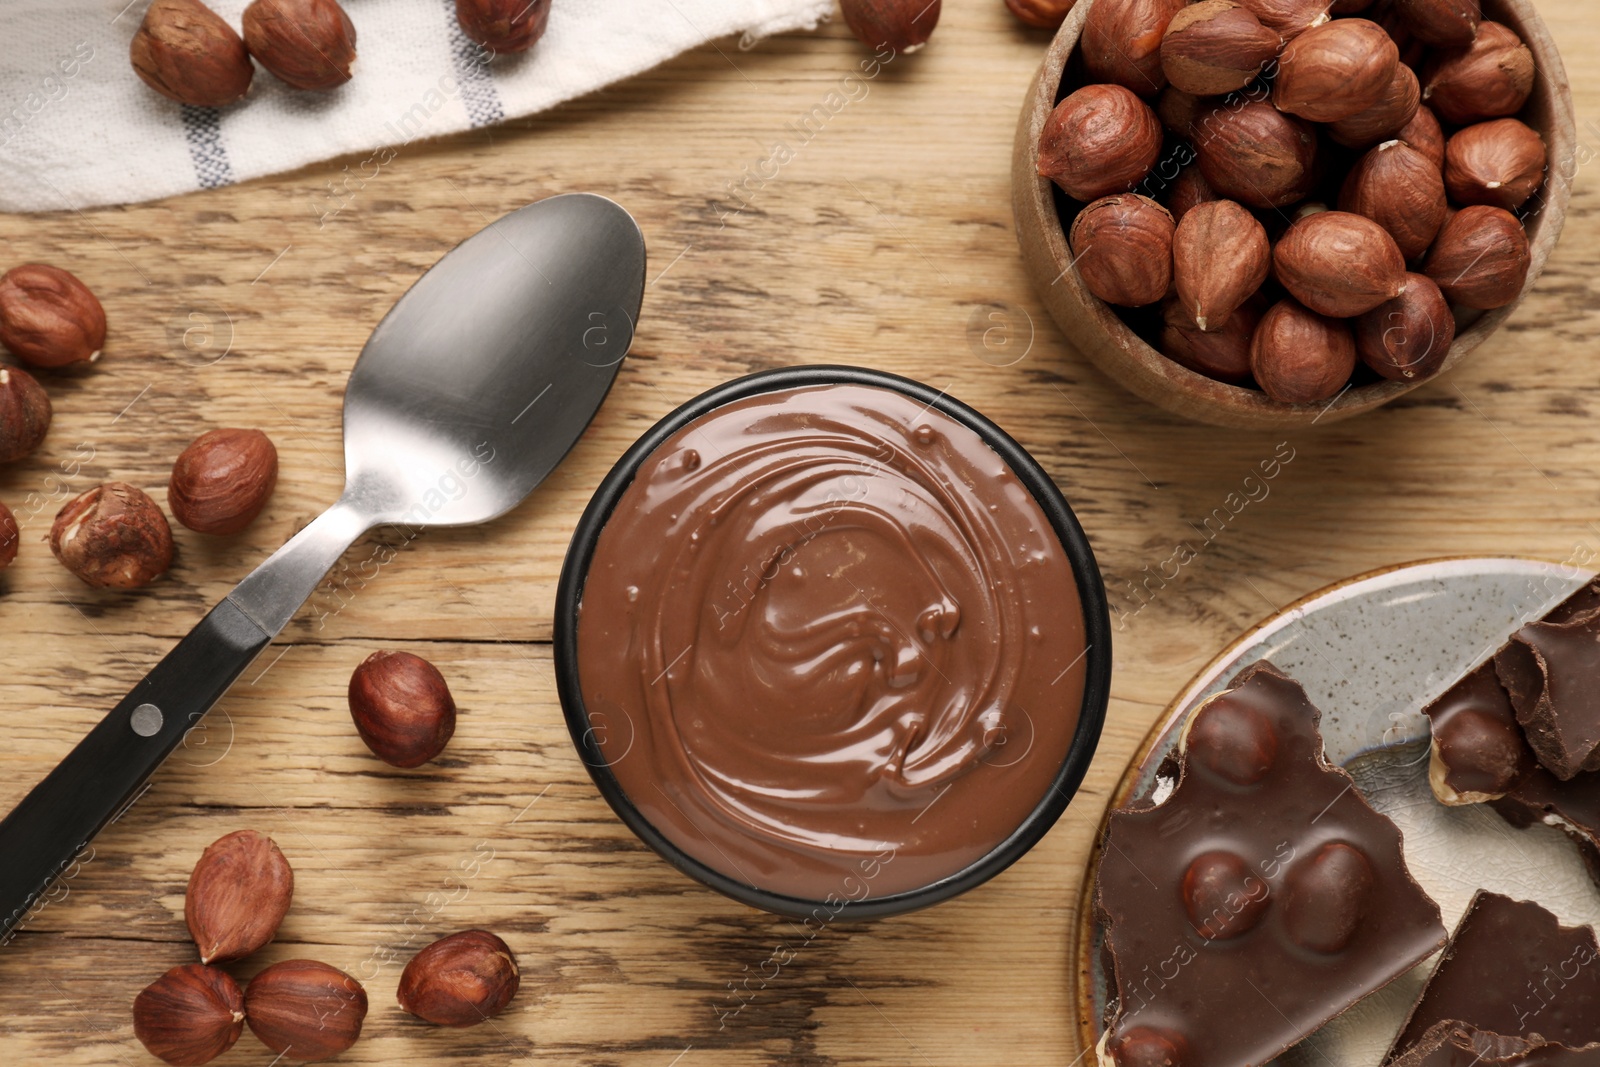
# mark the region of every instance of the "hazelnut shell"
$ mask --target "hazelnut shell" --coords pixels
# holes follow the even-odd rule
[[[469,930],[438,940],[422,949],[408,962],[400,978],[396,997],[402,1010],[436,1025],[455,1027],[471,1026],[500,1014],[514,997],[520,985],[519,966],[509,946],[499,937],[484,930]]]
[[[1130,190],[1144,180],[1159,157],[1163,139],[1161,123],[1151,108],[1130,91],[1117,85],[1088,85],[1070,94],[1053,109],[1041,131],[1038,170],[1074,198],[1086,202],[1114,193]]]
[[[247,1022],[254,1035],[272,1051],[291,1056],[295,1062],[316,1062],[334,1057],[351,1047],[359,1037],[368,1008],[368,998],[359,981],[332,967],[312,960],[296,959],[273,964],[256,975],[245,989],[245,1010]]]
[[[246,429],[219,429],[205,432],[185,449],[175,462],[168,489],[168,503],[175,518],[186,527],[201,533],[224,535],[238,533],[257,518],[274,491],[278,472],[278,457],[273,443],[262,431]]]
[[[242,15],[243,37],[248,52],[279,80],[298,90],[328,91],[349,81],[356,54],[356,30],[337,0],[253,0]]]
[[[1231,200],[1219,200],[1193,207],[1177,227],[1173,241],[1174,280],[1183,306],[1202,331],[1220,330],[1237,308],[1259,289],[1268,277],[1272,251],[1265,227],[1245,208]]]
[[[888,48],[897,54],[917,51],[929,41],[941,14],[941,0],[841,0],[841,10],[847,26],[861,43],[874,50]]]
[[[1405,259],[1392,237],[1376,221],[1345,211],[1324,211],[1306,216],[1292,224],[1275,247],[1273,261],[1277,278],[1297,300],[1315,313],[1342,319],[1361,314],[1403,293],[1406,274]]]
[[[1423,255],[1431,245],[1443,224],[1448,206],[1444,180],[1437,167],[1422,153],[1396,139],[1376,147],[1364,155],[1347,176],[1340,193],[1338,204],[1340,210],[1361,215],[1376,222],[1391,235],[1406,260],[1413,260]]]
[[[1434,109],[1441,120],[1456,125],[1467,125],[1487,119],[1514,115],[1520,111],[1531,95],[1535,79],[1535,63],[1531,52],[1514,31],[1499,23],[1484,20],[1480,25],[1475,41],[1463,48],[1441,50],[1428,61],[1422,75],[1423,101]]]
[[[185,895],[185,920],[204,964],[243,959],[271,942],[292,901],[295,877],[288,862],[272,838],[249,829],[227,834],[207,847],[191,872]]]
[[[1238,105],[1226,103],[1215,106],[1194,122],[1193,141],[1200,171],[1217,194],[1262,209],[1286,207],[1304,199],[1316,185],[1317,134],[1309,122],[1281,112],[1265,101],[1248,101]]]
[[[139,77],[155,91],[179,103],[207,107],[223,107],[245,96],[255,70],[241,37],[223,19],[199,0],[153,0],[130,44],[130,60]]]
[[[18,367],[0,366],[0,463],[13,462],[30,454],[45,437],[52,419],[52,406],[47,393],[29,373]]]
[[[547,27],[552,0],[455,0],[457,20],[467,37],[494,53],[515,53],[527,51],[542,37]],[[848,22],[852,5],[845,3],[845,14]],[[934,0],[934,18],[937,18],[938,0]]]
[[[51,548],[59,561],[88,585],[97,587],[132,588],[147,584],[167,571],[173,559],[174,547],[169,525],[158,505],[142,491],[125,483],[111,482],[95,487],[68,502],[58,513],[51,529]]]
[[[175,1067],[198,1067],[229,1051],[244,1029],[244,997],[234,979],[223,970],[201,964],[175,966],[136,995],[133,1006],[133,1028],[136,1037],[152,1055]]]
[[[53,368],[97,360],[105,343],[107,329],[104,309],[92,292],[71,273],[56,267],[37,263],[18,266],[0,276],[0,342],[17,357],[37,367]]]
[[[1273,103],[1278,109],[1315,122],[1332,123],[1347,119],[1380,104],[1393,82],[1400,57],[1396,44],[1379,25],[1363,18],[1338,19],[1306,31],[1287,44],[1278,62],[1278,73],[1273,90]]]
[[[409,653],[380,651],[369,656],[353,672],[348,689],[348,704],[358,732],[370,750],[387,764],[403,768],[414,768],[436,757],[448,743],[455,729],[456,707],[444,677],[430,662]]]
[[[1137,307],[1160,302],[1172,285],[1174,222],[1169,211],[1143,195],[1124,194],[1100,198],[1082,209],[1072,224],[1069,240],[1076,269],[1087,289],[1102,300],[1118,306]]]
[[[1355,333],[1358,354],[1363,363],[1384,378],[1401,381],[1421,381],[1435,374],[1448,356],[1456,334],[1456,321],[1439,286],[1423,274],[1409,274],[1404,294],[1357,318]]]
[[[1202,0],[1181,9],[1170,21],[1160,47],[1161,66],[1171,86],[1187,93],[1203,96],[1224,94],[1246,87],[1278,52],[1282,44],[1278,34],[1264,26],[1253,13],[1232,0]]]
[[[1542,137],[1530,127],[1516,119],[1506,118],[1465,127],[1450,138],[1447,144],[1444,181],[1451,200],[1459,204],[1498,206],[1514,212],[1522,208],[1544,184],[1549,152]]]
[[[1522,294],[1531,265],[1531,252],[1525,230],[1514,215],[1502,208],[1480,205],[1464,207],[1446,221],[1423,266],[1423,272],[1437,283],[1452,304],[1485,310],[1508,306]]]
[[[1342,320],[1319,315],[1292,300],[1285,300],[1272,307],[1263,317],[1252,340],[1251,365],[1254,378],[1269,397],[1282,403],[1305,404],[1324,402],[1340,394],[1356,367],[1357,353],[1350,326]]]
[[[1161,60],[1161,44],[1169,23],[1185,6],[1186,0],[1124,0],[1108,3],[1095,1],[1087,13],[1079,40],[1079,52],[1091,81],[1119,85],[1141,96],[1154,96],[1166,86],[1166,79]]]

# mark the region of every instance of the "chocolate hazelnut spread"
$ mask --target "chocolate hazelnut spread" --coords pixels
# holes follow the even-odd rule
[[[583,588],[577,631],[578,680],[601,753],[632,804],[670,842],[713,870],[759,889],[808,900],[875,898],[916,889],[958,873],[1005,841],[1048,794],[1073,742],[1085,688],[1085,623],[1071,564],[1051,523],[1028,488],[975,431],[944,412],[885,387],[840,384],[781,389],[730,402],[684,426],[645,458],[598,536]]]

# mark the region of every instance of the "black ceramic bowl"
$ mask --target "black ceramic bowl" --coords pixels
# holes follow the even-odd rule
[[[1067,807],[1086,772],[1098,744],[1108,700],[1112,658],[1109,617],[1102,579],[1087,538],[1056,485],[1030,454],[1002,430],[973,409],[917,381],[873,370],[841,366],[817,365],[760,372],[717,386],[684,404],[658,422],[623,455],[601,483],[575,530],[557,588],[554,639],[558,689],[571,737],[595,784],[618,816],[643,841],[680,871],[738,901],[781,915],[824,920],[875,918],[908,912],[950,899],[987,881],[1016,861],[1044,836]],[[891,389],[939,411],[972,430],[1001,457],[1036,500],[1064,548],[1081,598],[1086,648],[1084,692],[1076,730],[1067,753],[1046,794],[1017,828],[988,852],[956,873],[913,890],[852,901],[817,901],[781,894],[732,878],[685,853],[651,824],[631,801],[608,765],[580,686],[577,643],[578,613],[589,568],[601,532],[644,460],[682,427],[720,406],[765,392],[835,384],[850,384]]]

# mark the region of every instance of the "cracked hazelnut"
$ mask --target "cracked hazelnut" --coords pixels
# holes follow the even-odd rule
[[[1005,0],[1007,7],[1018,20],[1031,27],[1046,29],[1057,29],[1072,9],[1077,0]]]
[[[1329,136],[1338,144],[1352,148],[1366,148],[1394,137],[1414,119],[1420,106],[1420,83],[1414,71],[1407,64],[1399,63],[1396,67],[1394,80],[1376,105],[1329,125]]]
[[[1408,274],[1405,293],[1359,317],[1354,325],[1358,355],[1367,366],[1385,378],[1404,381],[1418,381],[1436,373],[1448,355],[1456,334],[1456,322],[1439,286],[1423,274]]]
[[[527,51],[542,37],[547,27],[550,11],[550,0],[455,0],[457,21],[470,39],[496,53],[515,53]]]
[[[250,54],[281,81],[298,90],[330,90],[349,81],[356,54],[356,30],[337,0],[253,0],[242,14],[243,39]]]
[[[1406,260],[1414,260],[1425,253],[1442,227],[1448,206],[1444,180],[1437,167],[1419,151],[1397,139],[1372,149],[1359,160],[1344,181],[1338,201],[1339,209],[1366,217],[1376,222],[1391,235]]]
[[[151,1054],[176,1067],[199,1067],[231,1049],[244,1029],[244,998],[234,979],[223,970],[201,964],[175,966],[136,995],[133,1006],[133,1033]]]
[[[185,893],[185,920],[204,964],[243,959],[271,942],[292,901],[294,886],[293,870],[275,842],[269,837],[253,830],[240,830],[224,836],[207,847],[193,869]]]
[[[1395,0],[1394,5],[1399,16],[1415,36],[1426,44],[1443,47],[1463,47],[1471,44],[1475,37],[1482,17],[1479,0]]]
[[[82,282],[66,270],[43,264],[26,264],[13,268],[0,277],[0,343],[22,360],[39,367],[54,368],[98,359],[106,337],[106,317],[101,303]]]
[[[1210,332],[1202,331],[1176,295],[1163,304],[1163,326],[1160,338],[1160,349],[1164,355],[1190,370],[1228,384],[1245,385],[1251,381],[1250,357],[1251,341],[1262,316],[1265,301],[1257,293],[1219,326]]]
[[[368,1007],[367,995],[358,981],[333,967],[313,960],[296,959],[276,963],[257,974],[245,989],[245,1015],[252,1033],[270,1049],[298,1061],[314,1062],[328,1059],[350,1048],[359,1037]]]
[[[1075,267],[1088,290],[1109,304],[1131,307],[1145,306],[1163,299],[1171,285],[1174,227],[1172,216],[1163,206],[1142,195],[1124,194],[1101,198],[1083,208],[1073,223],[1069,237]]]
[[[1443,172],[1445,163],[1446,140],[1440,122],[1432,110],[1425,106],[1420,106],[1411,120],[1396,133],[1395,138],[1404,142],[1423,154]]]
[[[1329,19],[1329,0],[1239,0],[1243,5],[1252,11],[1263,24],[1276,32],[1286,42],[1298,36],[1307,30],[1326,23]]]
[[[847,26],[861,43],[874,50],[886,47],[897,53],[909,53],[920,49],[929,41],[941,14],[941,0],[841,0],[841,10]]]
[[[51,533],[51,548],[59,561],[88,585],[97,587],[132,588],[147,584],[166,572],[173,559],[174,547],[168,522],[156,503],[142,491],[124,483],[110,482],[89,490],[65,504],[55,518]]]
[[[0,502],[0,570],[5,569],[14,561],[19,547],[20,531],[14,515],[8,507]]]
[[[1404,292],[1406,266],[1404,257],[1390,234],[1370,218],[1345,211],[1322,211],[1302,218],[1289,227],[1274,249],[1274,266],[1278,279],[1296,299],[1318,314],[1336,317],[1351,317],[1366,312]]]
[[[1293,300],[1284,300],[1270,309],[1261,320],[1251,343],[1251,368],[1255,380],[1269,397],[1283,403],[1299,404],[1320,403],[1339,395],[1355,369],[1358,354],[1348,322],[1317,314]]]
[[[219,16],[199,0],[153,0],[130,44],[130,59],[138,76],[155,91],[179,103],[209,107],[223,107],[246,95],[255,70],[241,37]]]
[[[422,949],[407,963],[400,980],[396,997],[403,1011],[440,1026],[461,1027],[474,1025],[500,1014],[514,997],[520,985],[519,966],[509,946],[499,937],[484,930],[469,930],[440,939]]]
[[[52,406],[47,393],[30,374],[18,367],[0,366],[0,463],[16,461],[30,454],[45,437],[52,419]]]
[[[1261,24],[1254,14],[1233,0],[1202,0],[1180,10],[1170,21],[1160,47],[1161,66],[1171,86],[1193,95],[1220,95],[1243,88],[1260,73],[1264,65],[1276,56],[1281,46],[1279,35]]]
[[[1218,200],[1217,194],[1211,188],[1195,163],[1181,168],[1168,191],[1166,206],[1176,222],[1181,223],[1185,215],[1196,206]]]
[[[274,491],[278,470],[277,452],[269,438],[259,430],[219,429],[205,432],[185,449],[175,462],[168,489],[168,503],[175,518],[186,527],[201,533],[224,535],[238,533],[257,518]]]
[[[1432,107],[1442,120],[1457,125],[1466,125],[1487,119],[1514,115],[1521,110],[1531,94],[1535,78],[1535,64],[1530,50],[1512,30],[1497,22],[1485,21],[1479,25],[1477,37],[1468,47],[1440,51],[1428,62],[1423,73],[1423,100]]]
[[[1400,56],[1396,44],[1380,26],[1363,18],[1338,19],[1300,34],[1286,46],[1278,63],[1278,74],[1273,91],[1273,104],[1281,110],[1315,122],[1331,123],[1350,118],[1379,104],[1394,80]]]
[[[1147,176],[1159,157],[1163,139],[1161,125],[1153,110],[1129,90],[1116,85],[1088,85],[1065,97],[1047,117],[1040,139],[1038,172],[1060,186],[1069,196],[1085,202],[1133,188]]]
[[[1079,42],[1079,51],[1089,77],[1094,81],[1119,85],[1141,96],[1155,96],[1166,84],[1161,58],[1161,44],[1169,23],[1185,6],[1186,0],[1120,0],[1114,4],[1096,1],[1087,12]]]
[[[1261,287],[1268,275],[1272,251],[1265,228],[1248,210],[1232,200],[1219,200],[1192,208],[1177,227],[1173,242],[1174,279],[1182,304],[1202,331],[1220,330],[1233,312]]]
[[[410,653],[379,651],[366,658],[353,672],[348,689],[348,702],[356,728],[369,749],[387,764],[403,768],[414,768],[436,757],[448,743],[455,729],[456,707],[445,679],[431,663]]]
[[[1444,179],[1451,199],[1460,204],[1498,206],[1514,212],[1521,208],[1543,185],[1548,156],[1544,140],[1535,130],[1515,119],[1507,118],[1469,126],[1456,133],[1447,143]]]
[[[1453,304],[1486,311],[1512,304],[1523,291],[1531,265],[1531,254],[1526,232],[1515,216],[1502,208],[1475,204],[1460,210],[1445,223],[1423,266],[1423,273],[1435,281]]]
[[[1316,183],[1317,134],[1308,122],[1281,112],[1265,101],[1250,101],[1238,106],[1221,103],[1193,123],[1193,141],[1201,172],[1217,194],[1257,208],[1279,208],[1304,200]]]

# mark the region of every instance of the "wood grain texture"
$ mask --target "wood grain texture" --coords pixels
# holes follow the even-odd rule
[[[1069,1064],[1076,1055],[1067,998],[1068,949],[1082,866],[1105,796],[1160,707],[1237,631],[1290,599],[1370,567],[1456,552],[1600,561],[1600,382],[1593,356],[1599,326],[1600,196],[1590,161],[1600,145],[1600,29],[1586,0],[1539,4],[1572,76],[1582,160],[1564,238],[1528,301],[1468,365],[1368,416],[1317,430],[1233,433],[1182,421],[1128,395],[1072,351],[1043,311],[1018,255],[1009,199],[1011,133],[1047,36],[1017,28],[998,1],[947,6],[933,45],[864,83],[844,82],[866,55],[836,24],[742,52],[727,41],[531,121],[406,148],[327,218],[329,186],[361,171],[359,158],[157,204],[0,219],[3,258],[68,264],[103,296],[113,331],[104,360],[85,371],[45,376],[57,419],[41,452],[0,472],[0,495],[25,523],[21,557],[1,578],[0,805],[11,806],[231,584],[336,496],[340,482],[339,401],[349,365],[380,315],[437,256],[499,214],[553,192],[585,188],[618,198],[642,221],[653,261],[636,348],[592,430],[534,500],[488,528],[428,532],[409,544],[369,538],[218,708],[201,743],[179,752],[53,903],[0,956],[0,1063],[154,1064],[132,1037],[128,1006],[143,984],[194,955],[181,919],[189,867],[209,840],[246,825],[274,835],[297,869],[297,899],[277,944],[231,970],[243,978],[275,959],[310,955],[362,976],[374,1004],[364,1039],[339,1062],[623,1064]],[[571,749],[556,703],[548,647],[554,586],[570,529],[607,467],[651,421],[701,390],[752,368],[844,361],[912,375],[980,408],[1031,449],[1071,498],[1104,566],[1118,630],[1110,723],[1083,793],[1039,848],[988,886],[933,911],[814,936],[699,889],[646,852],[609,813]],[[283,475],[267,513],[240,538],[212,541],[182,530],[172,575],[138,594],[89,591],[57,566],[41,539],[66,496],[112,476],[162,493],[173,457],[201,430],[258,425],[278,442]],[[434,660],[450,681],[463,714],[445,760],[414,772],[393,772],[365,755],[343,704],[349,670],[375,647],[406,648]],[[525,964],[523,993],[493,1026],[439,1033],[400,1015],[392,997],[402,962],[428,939],[474,925],[501,932]],[[248,1035],[218,1064],[268,1064],[272,1057]],[[1259,466],[1277,454],[1293,456],[1270,481]],[[810,138],[793,126],[819,106]],[[780,140],[793,157],[767,164]]]

